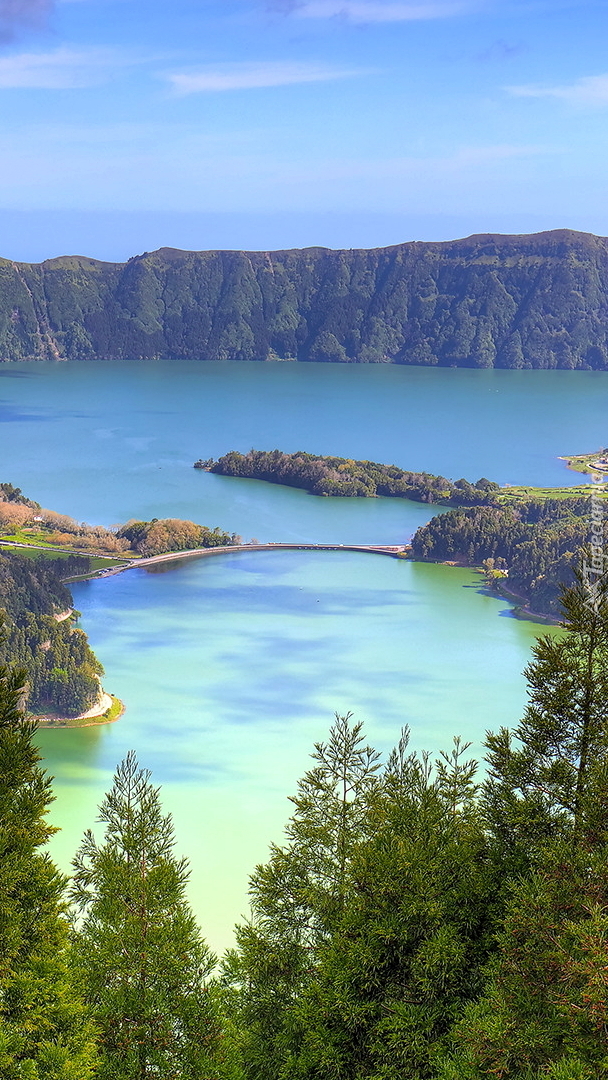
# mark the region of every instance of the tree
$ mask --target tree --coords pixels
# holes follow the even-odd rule
[[[33,509],[18,503],[0,500],[0,531],[5,533],[16,532],[27,522],[31,520],[34,513]]]
[[[506,728],[487,736],[489,782],[485,785],[485,800],[489,818],[495,831],[511,849],[529,850],[531,844],[553,837],[570,834],[579,843],[594,821],[593,829],[602,828],[597,815],[598,788],[608,748],[608,579],[601,579],[591,595],[584,573],[578,570],[574,587],[562,588],[563,636],[541,636],[533,650],[534,659],[524,671],[528,684],[528,704],[522,720],[512,733]]]
[[[605,577],[591,588],[583,571],[578,572],[576,585],[563,592],[564,634],[558,638],[541,637],[528,668],[529,704],[513,738],[506,729],[488,737],[490,776],[484,792],[485,809],[493,838],[495,859],[503,868],[506,880],[505,915],[483,995],[465,1011],[453,1033],[454,1049],[439,1071],[440,1080],[484,1080],[488,1075],[513,1080],[607,1080],[608,976],[605,951],[608,934],[608,668],[608,587]]]
[[[468,747],[456,740],[451,754],[442,756],[433,768],[428,756],[407,753],[407,731],[388,766],[370,807],[368,834],[353,853],[350,868],[351,896],[329,941],[323,946],[315,979],[302,993],[298,1010],[304,1035],[292,1073],[294,1080],[316,1080],[323,1077],[345,1080],[421,1080],[436,1077],[435,1060],[464,1005],[479,994],[492,938],[495,883],[487,872],[486,839],[475,801],[475,762],[463,759]]]
[[[547,848],[541,864],[512,886],[504,922],[496,941],[496,953],[489,967],[486,989],[479,1001],[465,1010],[451,1035],[456,1048],[439,1070],[439,1080],[486,1080],[489,1076],[509,1080],[599,1080],[608,1079],[608,1059],[605,1034],[608,1023],[608,978],[606,970],[606,942],[608,935],[608,876],[606,869],[606,849],[585,854],[573,851],[570,841]]]
[[[172,819],[162,813],[158,790],[150,782],[150,772],[140,769],[132,751],[117,769],[113,786],[100,807],[100,820],[106,825],[105,838],[99,844],[91,831],[87,831],[73,864],[74,874],[71,896],[84,920],[75,934],[74,953],[84,992],[100,1031],[100,1080],[209,1080],[218,1076],[219,1034],[206,983],[216,960],[203,941],[184,894],[189,874],[187,861],[174,855],[175,840]]]
[[[322,945],[330,938],[348,902],[350,894],[350,861],[355,845],[366,832],[366,806],[376,783],[378,754],[364,743],[361,723],[351,724],[351,714],[337,716],[327,743],[316,744],[313,758],[317,764],[305,774],[293,799],[296,809],[286,828],[287,843],[282,847],[272,845],[269,863],[257,867],[250,884],[252,916],[249,922],[237,928],[237,949],[227,955],[224,978],[237,989],[235,1000],[239,1015],[246,1075],[254,1080],[271,1080],[290,1077],[303,1032],[297,1013],[299,998],[314,978]]]
[[[39,766],[40,757],[33,743],[35,725],[26,720],[23,710],[26,680],[26,671],[0,666],[0,1080],[86,1080],[93,1075],[95,1054],[91,1023],[73,984],[69,968],[68,925],[63,897],[66,881],[43,849],[54,830],[45,819],[52,799],[51,780]]]

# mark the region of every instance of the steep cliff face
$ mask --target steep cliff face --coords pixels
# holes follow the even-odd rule
[[[55,359],[188,358],[206,360],[261,360],[281,358],[309,361],[443,365],[518,368],[608,368],[608,239],[565,230],[528,236],[481,235],[446,243],[410,243],[384,249],[337,251],[318,248],[273,252],[188,252],[165,249],[135,257],[125,264],[104,263],[81,257],[64,257],[33,265],[0,261],[0,360]]]

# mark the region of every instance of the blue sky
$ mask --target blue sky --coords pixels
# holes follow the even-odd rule
[[[520,232],[567,226],[608,235],[608,0],[579,3],[553,0],[136,0],[0,0],[0,253],[13,258],[36,259],[73,251],[116,260],[163,244],[184,247],[376,246],[412,239],[443,239],[484,231]]]

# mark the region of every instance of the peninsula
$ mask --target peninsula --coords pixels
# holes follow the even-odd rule
[[[608,474],[608,448],[602,448],[593,452],[579,455],[574,455],[564,456],[560,459],[565,461],[568,468],[578,472],[593,476],[597,476],[601,474]]]
[[[136,561],[153,562],[167,552],[179,553],[194,547],[201,549],[225,548],[240,542],[238,535],[177,519],[131,520],[121,527],[112,530],[80,523],[65,515],[42,508],[13,485],[3,481],[0,490],[0,663],[21,665],[28,673],[28,706],[31,716],[44,726],[61,727],[88,726],[115,721],[123,711],[122,701],[105,692],[100,682],[104,670],[89,646],[86,634],[78,625],[68,581],[134,565]]]
[[[498,484],[483,477],[473,483],[463,478],[455,481],[431,473],[406,471],[396,466],[332,456],[315,455],[301,451],[286,453],[279,450],[263,451],[253,449],[246,453],[231,451],[217,459],[198,459],[193,468],[226,476],[259,480],[303,489],[314,495],[341,497],[390,497],[446,506],[496,506],[532,501],[587,498],[596,487],[592,483],[552,488],[512,485],[501,488]],[[608,493],[599,491],[603,498]]]

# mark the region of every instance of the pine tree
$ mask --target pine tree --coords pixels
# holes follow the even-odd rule
[[[503,926],[497,937],[497,951],[488,971],[487,987],[479,1002],[467,1008],[451,1034],[457,1048],[439,1070],[439,1080],[486,1080],[489,1076],[506,1080],[608,1080],[608,1053],[605,1034],[608,1024],[608,974],[606,970],[606,943],[608,939],[608,881],[606,849],[584,853],[574,850],[570,841],[550,845],[537,869],[513,885]]]
[[[313,759],[317,764],[304,775],[292,800],[296,809],[286,828],[287,843],[282,847],[273,845],[268,863],[257,867],[250,884],[251,921],[237,928],[237,949],[227,955],[224,979],[238,989],[235,998],[241,1030],[246,1075],[254,1080],[272,1080],[290,1077],[302,1033],[297,1014],[298,999],[314,977],[322,944],[328,939],[343,914],[350,895],[350,860],[356,844],[365,833],[367,804],[376,782],[378,754],[364,743],[361,723],[351,724],[351,715],[337,716],[326,743],[316,744]]]
[[[25,695],[26,673],[0,664],[0,1080],[86,1080],[93,1075],[95,1054],[91,1023],[84,1006],[75,990],[69,966],[68,925],[63,897],[66,881],[43,849],[54,830],[45,820],[52,797],[50,779],[39,766],[40,757],[33,743],[35,725],[26,720],[22,707]]]
[[[598,828],[597,802],[600,777],[598,770],[608,751],[608,579],[600,579],[592,596],[582,571],[578,571],[575,585],[562,591],[563,626],[565,633],[559,636],[545,635],[539,639],[533,651],[534,659],[523,672],[528,682],[528,704],[522,720],[512,733],[507,728],[487,735],[487,756],[489,779],[484,792],[488,817],[498,839],[502,841],[504,857],[527,860],[533,852],[534,845],[559,836],[572,836],[574,842],[581,841],[592,820]]]
[[[491,774],[484,797],[498,862],[502,859],[505,872],[505,914],[483,996],[466,1010],[453,1032],[454,1049],[439,1071],[441,1080],[485,1080],[489,1075],[511,1080],[608,1080],[608,973],[605,962],[608,931],[608,588],[605,578],[592,591],[580,572],[575,585],[563,593],[564,634],[557,638],[541,637],[526,673],[529,684],[529,705],[513,739],[506,730],[488,738]]]
[[[298,1009],[303,1035],[292,1073],[293,1080],[316,1080],[321,1077],[345,1080],[420,1080],[435,1077],[435,1060],[453,1024],[467,1002],[479,994],[482,984],[481,971],[490,950],[494,883],[486,872],[486,842],[479,814],[475,806],[475,762],[463,759],[468,747],[456,740],[453,751],[432,765],[427,755],[408,754],[406,732],[370,805],[368,837],[360,843],[351,860],[352,894],[333,935],[321,952],[317,973],[311,985],[303,991]]]
[[[85,995],[100,1031],[100,1080],[208,1080],[220,1076],[218,1028],[206,983],[216,961],[203,940],[184,895],[189,873],[187,861],[174,855],[175,840],[172,819],[162,813],[158,789],[151,784],[149,772],[140,768],[132,751],[117,769],[112,788],[100,807],[100,819],[107,827],[101,844],[87,831],[75,860],[71,896],[83,919],[75,935],[74,952]]]

